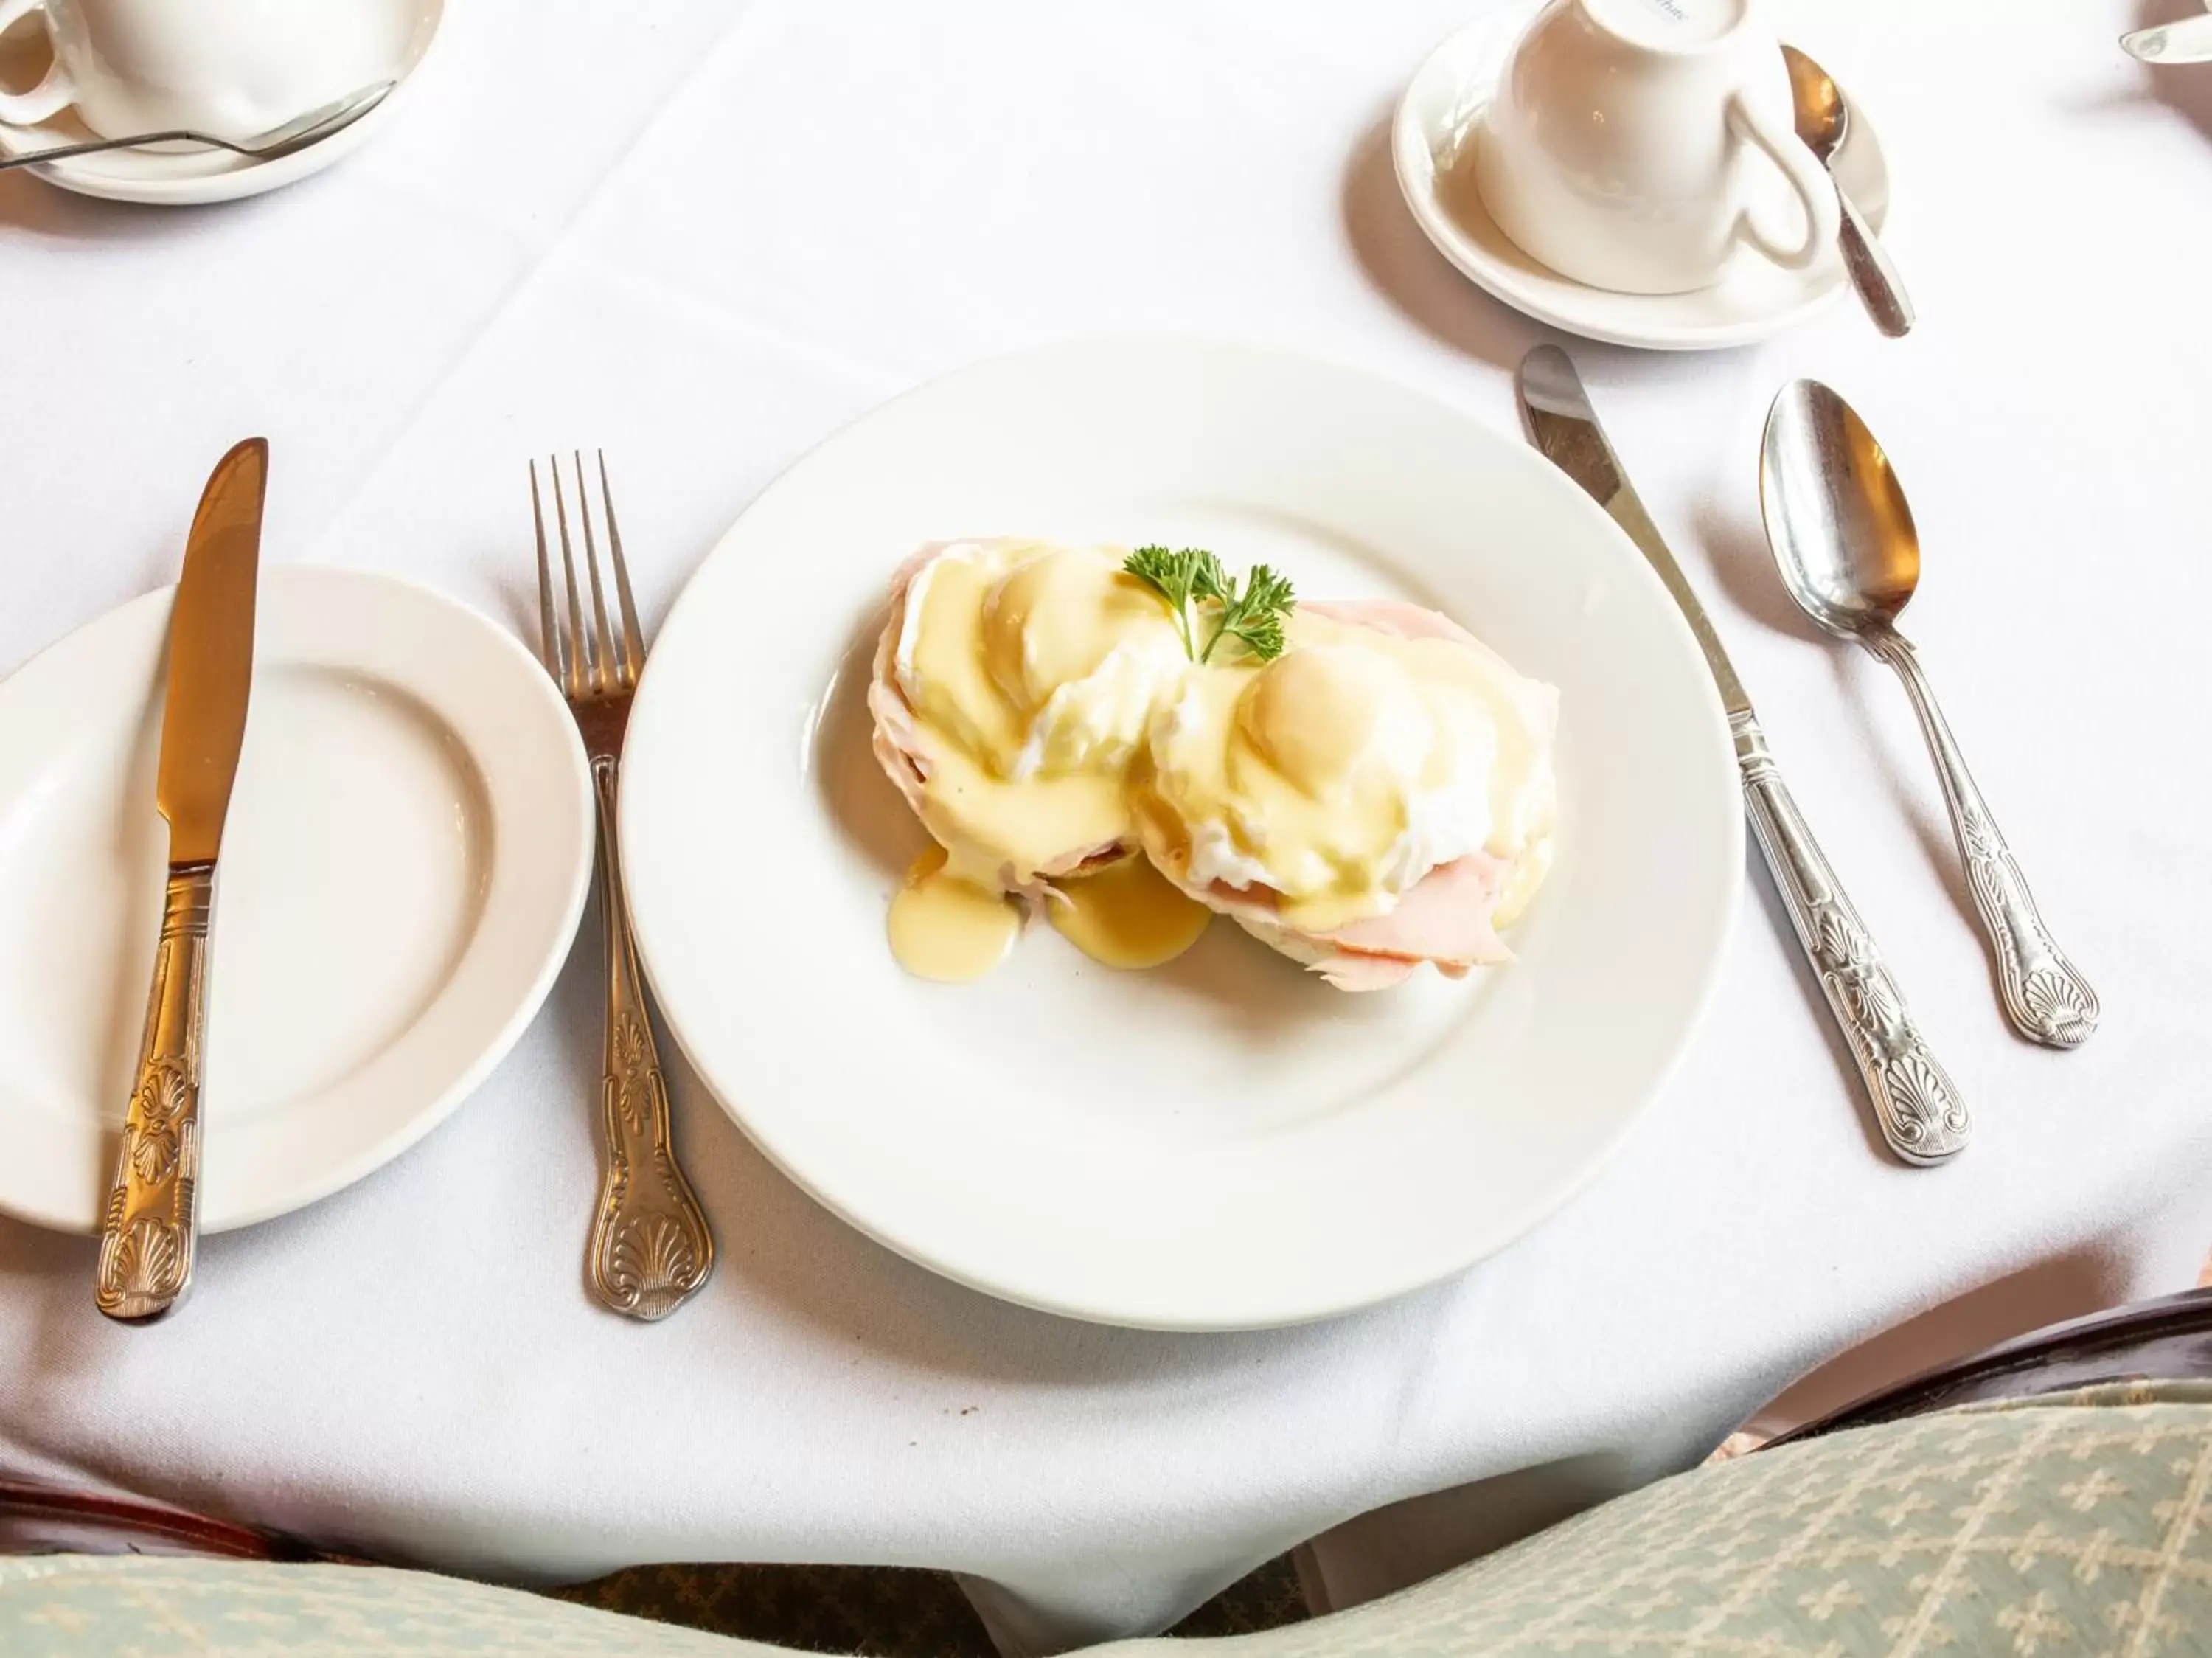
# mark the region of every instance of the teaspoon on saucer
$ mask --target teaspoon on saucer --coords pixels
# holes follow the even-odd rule
[[[118,137],[94,139],[0,157],[0,170],[113,150],[167,143],[188,143],[228,151],[250,160],[267,162],[316,144],[368,114],[386,97],[398,82],[387,80],[368,86],[264,131],[240,140],[191,129],[176,129]]]
[[[2100,1015],[2100,999],[2049,934],[2019,868],[1964,762],[1910,643],[1894,627],[1919,580],[1919,548],[1911,513],[1886,454],[1860,418],[1833,390],[1814,381],[1797,380],[1783,387],[1769,412],[1761,453],[1760,497],[1766,536],[1784,584],[1800,609],[1825,631],[1859,643],[1896,671],[1907,688],[1938,771],[1978,913],[1994,954],[2003,1009],[2021,1035],[2049,1045],[2070,1049],[2088,1039]]]
[[[1850,112],[1838,85],[1819,64],[1800,50],[1786,44],[1780,48],[1790,74],[1796,136],[1819,159],[1832,181],[1842,219],[1838,241],[1847,276],[1873,321],[1885,336],[1898,338],[1911,330],[1914,313],[1893,262],[1834,171],[1834,162],[1848,135]]]

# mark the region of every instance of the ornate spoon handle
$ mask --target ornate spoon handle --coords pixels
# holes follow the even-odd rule
[[[1968,1112],[1950,1079],[1927,1047],[1899,991],[1785,785],[1754,714],[1747,710],[1729,716],[1750,821],[1806,954],[1859,1068],[1884,1139],[1897,1157],[1917,1166],[1942,1162],[1965,1148],[1972,1128]]]
[[[609,756],[592,760],[599,833],[599,881],[604,916],[609,982],[603,1099],[605,1163],[586,1264],[592,1292],[611,1309],[647,1322],[665,1317],[698,1289],[713,1270],[714,1250],[706,1219],[675,1158],[668,1099],[620,878],[615,807],[617,763]]]
[[[189,1286],[195,1259],[200,1149],[199,1113],[207,948],[215,872],[212,863],[170,869],[137,1082],[126,1111],[117,1166],[103,1211],[95,1284],[95,1305],[108,1318],[135,1324],[161,1318],[178,1303]]]
[[[2094,1031],[2101,1013],[2098,996],[2053,939],[2044,923],[2016,861],[1995,824],[1936,701],[1911,643],[1893,631],[1863,635],[1869,650],[1894,668],[1907,689],[1938,772],[1977,911],[1996,962],[2001,1000],[2008,1017],[2023,1036],[2056,1048],[2078,1047]]]

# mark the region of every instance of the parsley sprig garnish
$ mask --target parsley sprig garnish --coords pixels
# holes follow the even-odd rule
[[[1295,607],[1295,595],[1291,581],[1265,564],[1253,566],[1241,588],[1214,553],[1200,549],[1146,546],[1127,556],[1123,569],[1153,588],[1168,605],[1190,659],[1207,663],[1224,637],[1235,637],[1259,661],[1273,660],[1285,649],[1284,617]],[[1212,627],[1200,647],[1192,625],[1193,607],[1210,604]]]
[[[1264,564],[1251,568],[1241,596],[1234,582],[1221,583],[1219,592],[1206,595],[1218,599],[1223,607],[1212,637],[1199,658],[1201,662],[1209,660],[1214,647],[1224,635],[1235,636],[1261,661],[1269,661],[1280,655],[1285,648],[1284,618],[1296,603],[1291,582]]]
[[[1216,585],[1219,563],[1213,554],[1188,547],[1174,552],[1156,544],[1135,550],[1124,561],[1123,570],[1153,588],[1167,603],[1189,658],[1197,660],[1188,610],[1196,593],[1202,564],[1209,567],[1205,580]]]

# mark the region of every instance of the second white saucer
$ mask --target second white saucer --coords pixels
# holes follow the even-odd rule
[[[1646,349],[1689,350],[1739,345],[1767,337],[1798,322],[1848,286],[1839,255],[1833,250],[1804,271],[1786,271],[1745,248],[1720,282],[1702,290],[1669,295],[1636,295],[1596,289],[1559,275],[1520,250],[1495,224],[1475,189],[1471,162],[1479,120],[1512,45],[1527,26],[1532,9],[1520,6],[1480,20],[1444,40],[1415,74],[1399,103],[1391,134],[1395,172],[1412,213],[1431,241],[1463,273],[1497,299],[1538,320],[1586,338]],[[1878,138],[1860,106],[1850,101],[1848,135],[1834,170],[1873,228],[1882,229],[1889,205],[1889,174]]]
[[[413,1144],[458,1106],[520,1036],[568,955],[592,868],[592,786],[575,725],[550,678],[510,632],[447,598],[387,576],[323,566],[281,564],[265,570],[258,599],[252,710],[230,808],[210,946],[201,1224],[210,1233],[287,1212],[361,1179]],[[172,589],[141,596],[57,643],[0,684],[0,1211],[61,1230],[96,1231],[143,1028],[168,844],[155,790]]]

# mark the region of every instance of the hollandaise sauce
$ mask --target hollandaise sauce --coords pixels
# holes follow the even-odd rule
[[[1154,968],[1176,959],[1194,944],[1213,917],[1212,911],[1186,897],[1141,856],[1130,856],[1090,875],[1059,882],[1045,911],[1053,927],[1091,958],[1111,967],[1133,970]]]
[[[1016,886],[1129,837],[1132,826],[1125,778],[1161,689],[1187,665],[1169,616],[1152,594],[1100,550],[994,541],[954,546],[915,576],[908,590],[897,640],[896,674],[932,751],[922,814],[935,838],[953,848],[955,869]]]
[[[962,879],[947,869],[945,849],[935,846],[917,859],[889,909],[888,930],[894,957],[909,973],[940,983],[964,983],[981,978],[1005,959],[1022,928],[1020,916],[1012,900]]]

